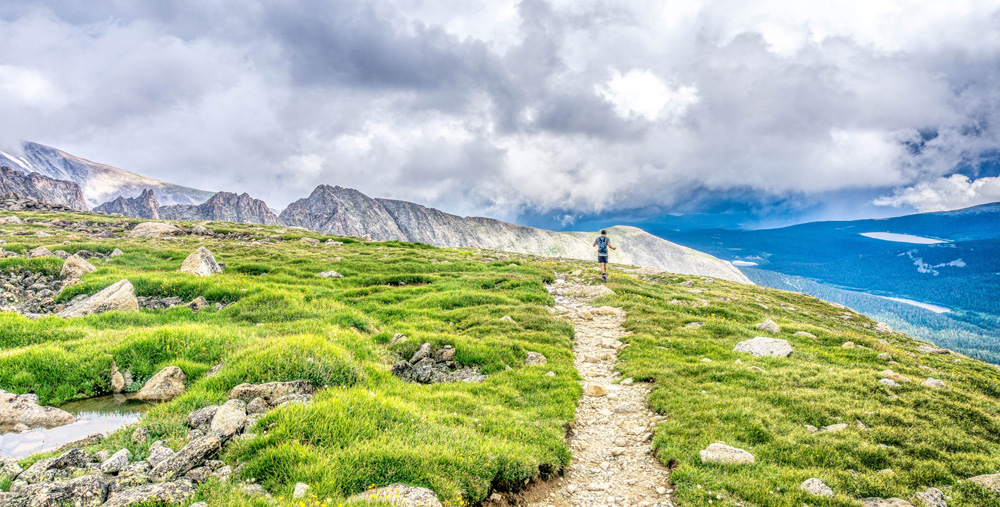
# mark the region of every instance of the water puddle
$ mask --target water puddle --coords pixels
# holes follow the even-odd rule
[[[94,434],[105,434],[110,433],[126,425],[136,423],[150,405],[146,403],[127,399],[120,395],[110,395],[69,402],[58,407],[75,415],[78,419],[74,423],[50,429],[39,428],[19,433],[11,433],[0,435],[0,455],[20,459],[35,453],[54,449]]]

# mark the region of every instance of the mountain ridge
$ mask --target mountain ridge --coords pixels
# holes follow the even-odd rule
[[[79,185],[73,182],[59,180],[37,173],[24,173],[0,164],[0,195],[9,192],[50,204],[59,204],[78,210],[84,211],[88,209]]]

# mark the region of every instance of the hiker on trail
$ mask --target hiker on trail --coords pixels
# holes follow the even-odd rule
[[[607,279],[608,248],[616,250],[616,247],[612,246],[610,239],[607,235],[606,230],[602,230],[600,236],[595,241],[593,245],[598,248],[598,261],[600,265],[603,280],[606,281]]]

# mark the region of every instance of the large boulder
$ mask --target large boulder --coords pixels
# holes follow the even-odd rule
[[[61,317],[71,318],[117,310],[124,311],[138,311],[139,307],[133,285],[127,280],[121,280],[91,296],[71,305],[57,314]]]
[[[274,382],[262,384],[240,384],[233,388],[230,394],[230,399],[238,399],[246,403],[250,402],[255,398],[260,397],[270,404],[274,404],[274,401],[285,396],[294,394],[311,395],[316,392],[316,387],[311,381],[299,380],[298,381],[282,382]]]
[[[0,480],[6,479],[10,479],[12,480],[22,473],[23,469],[19,465],[17,460],[13,458],[0,456]]]
[[[348,502],[367,502],[380,501],[396,507],[443,507],[437,496],[431,489],[416,487],[401,483],[396,483],[381,488],[371,489],[348,498]]]
[[[740,352],[747,353],[759,357],[771,356],[769,357],[789,357],[795,352],[787,340],[764,337],[755,337],[755,338],[740,342],[734,349],[735,352]]]
[[[72,255],[65,261],[60,273],[60,277],[65,280],[72,279],[76,279],[80,278],[86,274],[97,270],[97,268],[95,267],[86,260],[78,255]]]
[[[162,482],[175,480],[195,468],[203,465],[207,459],[211,458],[220,451],[223,441],[217,435],[209,434],[190,442],[173,456],[155,466],[150,473],[150,478],[156,482]]]
[[[164,368],[147,381],[136,395],[137,399],[145,401],[168,401],[184,392],[185,386],[186,376],[180,368],[176,366],[169,366]]]
[[[0,433],[11,431],[16,425],[23,425],[29,428],[43,427],[48,428],[56,427],[74,422],[75,418],[72,414],[57,408],[37,405],[38,399],[34,394],[17,395],[0,389]],[[0,469],[1,476],[4,469]]]
[[[720,443],[713,443],[699,453],[703,463],[711,463],[731,465],[734,464],[755,464],[755,457],[747,451]]]
[[[181,479],[173,482],[148,484],[125,490],[112,494],[103,507],[125,507],[143,504],[153,504],[184,505],[193,498],[197,490],[193,482],[187,479]]]
[[[71,505],[87,506],[100,505],[106,500],[108,489],[108,482],[106,478],[94,475],[87,475],[70,480],[55,482],[40,483],[27,486],[17,490],[10,498],[4,498],[3,505],[33,507]]]
[[[202,246],[186,258],[182,264],[179,272],[202,276],[211,276],[218,273],[222,273],[223,269],[216,261],[213,255],[209,250]]]
[[[135,226],[128,236],[129,238],[148,237],[156,238],[183,234],[183,231],[177,227],[169,223],[145,222]]]

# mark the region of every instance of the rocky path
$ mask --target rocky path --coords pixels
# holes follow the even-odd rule
[[[653,457],[651,445],[653,426],[662,419],[646,409],[651,385],[643,383],[632,383],[630,378],[616,384],[621,374],[614,371],[617,354],[625,345],[618,339],[628,334],[622,326],[626,313],[619,308],[590,306],[591,301],[609,292],[605,286],[590,286],[557,279],[555,284],[547,287],[556,299],[555,313],[573,324],[576,333],[574,341],[575,365],[585,381],[585,393],[577,409],[576,423],[569,436],[569,442],[574,458],[565,476],[531,489],[523,495],[519,504],[535,507],[646,506],[673,507],[668,470]]]

